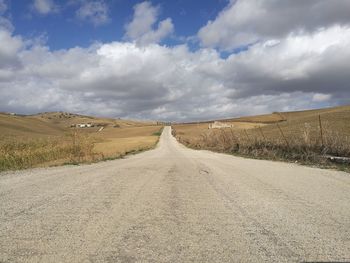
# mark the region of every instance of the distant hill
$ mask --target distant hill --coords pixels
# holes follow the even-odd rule
[[[267,135],[274,136],[280,136],[279,128],[275,125],[278,124],[282,128],[287,135],[299,134],[304,131],[306,126],[310,127],[315,135],[319,127],[319,115],[325,132],[337,133],[342,136],[350,136],[350,106],[338,106],[340,107],[325,108],[321,109],[286,112],[276,112],[269,114],[243,117],[221,120],[219,121],[233,123],[237,128],[244,127],[243,123],[259,124],[263,125],[263,130]]]
[[[316,135],[320,127],[319,126],[319,116],[325,133],[332,132],[333,136],[350,136],[350,106],[342,106],[338,107],[319,109],[314,110],[300,111],[288,112],[280,113],[285,120],[279,124],[282,129],[288,134],[293,134],[300,133],[300,131],[304,131],[306,127],[310,127]],[[263,128],[267,132],[276,133],[280,133],[279,132],[275,125],[268,125]]]
[[[287,112],[276,112],[269,114],[217,120],[216,121],[231,123],[234,130],[246,130],[250,134],[252,138],[256,138],[261,137],[262,133],[269,138],[281,138],[280,127],[285,135],[289,138],[303,137],[304,131],[309,131],[311,136],[314,138],[320,138],[320,129],[319,116],[320,118],[324,135],[333,137],[334,139],[338,139],[348,137],[350,141],[350,106],[342,106],[338,107],[326,108],[320,109],[299,111]],[[194,138],[198,138],[202,133],[208,131],[209,123],[215,122],[213,120],[211,121],[178,124],[174,126],[179,134],[185,138],[186,137],[190,140]]]
[[[269,114],[250,116],[221,120],[221,121],[232,122],[244,122],[263,123],[267,124],[276,123],[287,121],[292,121],[306,119],[304,120],[311,119],[317,117],[321,115],[328,118],[334,114],[334,117],[343,119],[343,118],[348,116],[350,112],[350,106],[341,106],[339,107],[325,108],[321,109],[309,110],[300,111],[284,112],[276,112]]]
[[[134,127],[154,124],[151,122],[147,122],[126,120],[107,118],[101,118],[63,112],[47,112],[31,115],[18,115],[11,113],[0,113],[0,136],[21,136],[19,137],[27,136],[31,137],[54,136],[58,136],[65,132],[69,131],[71,126],[80,123],[91,123],[101,125],[107,127],[116,127],[120,128],[127,127]],[[92,128],[88,131],[94,131],[99,128]]]

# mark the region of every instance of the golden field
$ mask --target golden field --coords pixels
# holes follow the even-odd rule
[[[231,153],[250,157],[283,160],[289,160],[308,163],[323,164],[328,163],[327,156],[345,157],[350,158],[350,106],[341,106],[343,107],[328,108],[324,109],[292,112],[284,112],[222,120],[220,122],[232,125],[232,128],[209,129],[209,122],[193,124],[178,124],[173,126],[173,133],[180,142],[190,147],[198,149],[208,149],[216,151]]]
[[[101,160],[119,158],[127,154],[142,151],[154,147],[158,141],[159,133],[162,127],[153,122],[145,122],[92,117],[60,112],[46,113],[28,116],[14,115],[4,113],[0,113],[0,171],[14,169],[20,169],[34,167],[41,167],[65,164],[74,164],[86,162],[95,162]],[[80,123],[93,123],[95,127],[87,128],[77,128],[72,126]]]

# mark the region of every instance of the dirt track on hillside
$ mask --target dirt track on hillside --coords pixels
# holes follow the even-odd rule
[[[170,128],[165,128],[159,144],[156,149],[124,159],[83,166],[50,168],[0,174],[0,262],[263,262],[340,261],[350,261],[350,176],[346,173],[317,169],[284,163],[245,159],[211,152],[190,150],[177,143],[170,133]]]

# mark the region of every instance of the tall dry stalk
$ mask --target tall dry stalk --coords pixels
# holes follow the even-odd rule
[[[305,145],[310,146],[311,144],[311,125],[309,123],[305,123],[304,125],[303,138]]]
[[[286,137],[280,126],[277,124],[276,124],[282,136],[282,137],[284,140],[288,148],[290,148],[289,142]]]
[[[324,147],[324,141],[323,134],[323,130],[321,118],[321,115],[317,116],[319,117],[319,122],[320,134],[321,142],[321,146]]]
[[[258,158],[279,159],[293,160],[316,163],[323,163],[327,160],[323,156],[328,155],[350,157],[350,138],[347,137],[336,131],[332,130],[332,126],[329,126],[327,122],[322,119],[321,126],[318,122],[313,128],[310,123],[305,123],[304,126],[296,127],[291,131],[284,132],[280,125],[276,124],[277,131],[281,137],[272,136],[261,127],[250,130],[249,135],[246,129],[237,130],[233,129],[214,130],[206,130],[199,136],[198,144],[196,139],[192,137],[188,137],[186,133],[182,132],[181,140],[187,145],[196,148],[235,153],[248,156],[253,156]],[[322,126],[322,144],[320,144],[320,132]],[[266,130],[271,132],[271,126]]]

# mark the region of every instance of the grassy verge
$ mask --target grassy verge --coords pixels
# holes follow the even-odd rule
[[[285,134],[282,129],[279,136],[268,137],[267,133],[264,134],[262,128],[253,129],[248,132],[247,130],[222,129],[210,130],[202,130],[201,133],[197,133],[193,136],[189,136],[185,129],[177,129],[175,125],[173,129],[173,134],[179,142],[193,149],[203,149],[232,154],[244,157],[273,160],[295,162],[308,165],[315,165],[319,167],[330,168],[335,168],[344,171],[350,172],[350,166],[347,164],[335,164],[325,157],[329,155],[333,156],[350,157],[350,138],[346,136],[340,136],[339,133],[329,130],[325,130],[322,138],[320,138],[307,129],[299,133],[289,134]]]
[[[1,138],[0,143],[0,171],[13,170],[17,170],[36,167],[42,167],[62,165],[77,165],[83,163],[94,163],[100,161],[112,160],[122,158],[128,155],[142,152],[154,148],[158,141],[162,131],[163,130],[156,127],[151,129],[156,130],[150,137],[147,128],[143,133],[148,136],[142,136],[142,131],[138,127],[138,132],[137,136],[133,135],[129,137],[107,139],[100,135],[96,135],[80,133],[76,131],[72,131],[60,137],[35,139],[26,139],[18,140],[18,138]]]
[[[94,160],[97,158],[97,154],[92,151],[95,139],[87,135],[71,133],[61,137],[36,139],[28,139],[20,141],[8,138],[6,139],[2,139],[0,143],[0,171],[11,170],[17,170],[40,166],[44,164],[65,163],[67,162],[72,163],[79,163]]]
[[[156,136],[160,137],[163,131],[164,127],[163,127],[158,131],[153,133],[152,136]]]

